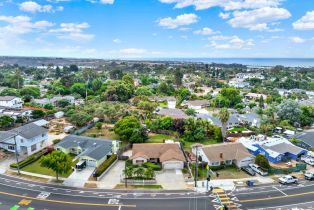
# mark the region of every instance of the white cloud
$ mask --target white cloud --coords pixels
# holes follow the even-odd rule
[[[193,34],[204,35],[209,35],[217,33],[218,32],[213,31],[212,29],[208,27],[205,27],[201,29],[193,32],[195,33]]]
[[[76,41],[87,41],[92,40],[95,36],[92,34],[83,33],[83,30],[88,28],[90,27],[88,23],[84,22],[82,23],[62,23],[60,24],[60,28],[54,29],[52,29],[48,32],[52,33],[56,33],[58,38],[63,39],[68,39]]]
[[[289,40],[295,43],[304,43],[305,41],[306,40],[300,37],[294,36],[296,37],[292,37],[288,38],[291,39]]]
[[[210,44],[208,45],[216,49],[248,49],[252,46],[254,46],[254,41],[255,40],[251,39],[244,40],[237,36],[225,36],[219,35],[221,36],[215,36],[209,37]]]
[[[158,21],[159,25],[166,28],[173,29],[177,28],[180,26],[185,26],[190,25],[197,22],[199,18],[198,17],[197,15],[193,14],[183,14],[181,15],[180,15],[175,18],[167,17],[168,18],[163,18]]]
[[[141,55],[147,53],[147,50],[146,49],[136,48],[128,48],[124,49],[121,49],[120,52],[121,53],[125,55]]]
[[[266,7],[276,7],[280,5],[284,0],[159,0],[160,2],[170,4],[175,4],[175,8],[182,8],[190,6],[194,6],[196,10],[200,10],[207,9],[214,7],[221,7],[225,9],[226,10],[231,10],[250,9],[254,9]]]
[[[100,3],[105,4],[113,4],[114,2],[114,0],[100,0]]]
[[[117,38],[112,41],[117,44],[119,44],[123,42],[119,39]]]
[[[313,11],[309,11],[300,19],[293,23],[293,28],[297,30],[309,30],[314,29],[314,9]]]
[[[237,11],[233,12],[233,18],[228,21],[228,22],[232,27],[237,28],[246,28],[250,30],[256,30],[260,31],[265,30],[271,30],[268,24],[272,22],[289,18],[291,15],[289,11],[283,8],[277,8],[266,7],[262,8],[248,11]]]
[[[220,12],[219,15],[220,18],[224,19],[228,19],[230,17],[230,13],[226,13]]]
[[[43,12],[50,13],[58,11],[62,11],[65,9],[61,6],[55,8],[51,5],[41,5],[33,1],[25,1],[19,5],[19,7],[21,11],[34,13],[39,12]]]

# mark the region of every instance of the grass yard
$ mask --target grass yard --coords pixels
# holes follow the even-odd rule
[[[166,102],[163,102],[159,103],[159,106],[162,108],[167,108],[168,107],[168,103]]]
[[[22,168],[21,170],[24,171],[32,173],[43,174],[41,175],[55,176],[55,172],[54,172],[50,169],[40,166],[40,159]],[[72,172],[72,170],[70,170],[67,174],[59,175],[60,177],[64,177],[66,178],[70,176]],[[72,166],[74,167],[78,161],[77,159],[76,161],[72,162]],[[73,156],[70,157],[73,159]]]
[[[148,143],[163,143],[164,140],[175,139],[175,137],[167,135],[161,134],[149,134],[149,138],[147,142]]]
[[[95,127],[92,128],[88,130],[84,133],[81,135],[85,136],[99,138],[110,139],[115,140],[119,140],[119,136],[114,133],[114,132],[109,129],[103,127],[102,129],[98,129]]]
[[[184,150],[189,151],[191,151],[191,146],[196,143],[198,142],[189,142],[185,141],[184,142]],[[220,143],[222,142],[218,142],[215,140],[209,139],[211,140],[207,140],[203,142],[199,142],[200,143],[204,145],[207,145]]]
[[[245,131],[247,131],[249,130],[243,127],[235,127],[229,130],[230,133],[241,133]]]

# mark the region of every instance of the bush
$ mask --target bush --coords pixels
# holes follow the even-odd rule
[[[47,154],[48,153],[47,150],[44,150],[40,151],[28,157],[22,161],[19,162],[19,167],[22,168],[40,159],[42,156]],[[17,164],[15,163],[13,163],[9,166],[12,168],[17,168]]]
[[[155,171],[160,171],[161,169],[162,168],[158,165],[150,162],[147,162],[142,165],[146,168],[150,168],[154,170]]]
[[[54,140],[53,141],[54,146],[55,145],[59,143],[61,140],[62,139],[56,139]]]
[[[106,171],[107,168],[117,159],[117,155],[115,154],[112,155],[112,156],[105,161],[96,169],[95,173],[95,177],[97,177],[101,176],[101,174],[105,171]]]
[[[255,159],[255,163],[261,167],[262,169],[267,170],[271,168],[268,160],[264,155],[258,154],[260,155],[257,155]]]

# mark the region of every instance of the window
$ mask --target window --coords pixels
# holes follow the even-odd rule
[[[136,160],[136,163],[139,164],[144,163],[144,160]]]
[[[232,160],[226,160],[225,163],[227,165],[231,165],[232,164]]]
[[[37,145],[35,144],[31,146],[31,150],[32,152],[36,150],[37,149]]]
[[[15,150],[15,146],[11,145],[9,145],[8,148],[8,150]]]

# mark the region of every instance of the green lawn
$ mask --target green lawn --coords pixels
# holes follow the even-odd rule
[[[166,102],[163,102],[159,103],[159,106],[162,108],[167,108],[168,107],[168,103]]]
[[[84,136],[100,138],[116,140],[119,140],[119,136],[117,135],[112,131],[108,129],[103,128],[101,129],[100,130],[95,127],[94,127],[81,134]]]
[[[161,185],[128,185],[128,188],[126,189],[141,189],[156,190],[163,189]],[[125,185],[123,184],[119,184],[114,188],[117,189],[125,189]]]
[[[55,176],[55,172],[54,172],[50,169],[40,166],[40,159],[26,166],[21,169],[23,171],[34,173],[45,175],[51,176]],[[71,170],[66,174],[60,175],[60,177],[65,177],[65,178],[70,176],[72,172],[72,170]],[[77,159],[76,161],[72,162],[72,166],[74,167],[78,161]],[[70,157],[73,159],[73,156]]]
[[[149,134],[149,138],[147,142],[148,143],[163,143],[164,140],[175,139],[175,137],[167,135],[161,134]]]
[[[188,151],[191,151],[191,146],[196,143],[198,142],[195,142],[190,142],[184,141],[184,149]],[[207,145],[220,143],[222,142],[218,142],[215,140],[209,139],[211,140],[207,140],[203,142],[199,142],[200,143],[204,145]]]
[[[249,130],[243,127],[235,127],[229,130],[230,133],[237,133],[247,131]]]

